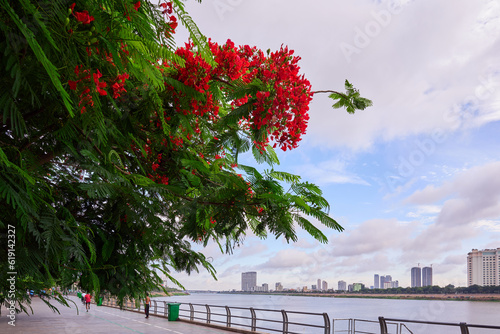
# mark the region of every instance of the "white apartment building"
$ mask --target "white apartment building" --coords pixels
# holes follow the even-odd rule
[[[480,251],[476,249],[472,249],[472,251],[468,253],[467,260],[467,278],[468,286],[474,285],[485,286],[500,286],[500,248],[496,249],[487,249]]]

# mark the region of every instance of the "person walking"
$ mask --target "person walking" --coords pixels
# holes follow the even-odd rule
[[[149,318],[149,310],[151,302],[150,298],[148,293],[146,293],[145,308],[145,316],[146,314],[145,318]]]
[[[85,296],[86,308],[87,312],[88,312],[90,308],[91,296],[88,292]]]

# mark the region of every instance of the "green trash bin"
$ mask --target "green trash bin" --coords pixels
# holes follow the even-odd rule
[[[77,292],[77,297],[81,299],[82,297],[82,296],[81,292]]]
[[[104,297],[99,297],[96,305],[98,306],[102,306],[103,298]]]
[[[178,320],[179,314],[179,309],[180,303],[168,303],[168,321],[174,321]]]

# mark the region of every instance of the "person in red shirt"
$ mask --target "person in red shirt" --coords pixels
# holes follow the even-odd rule
[[[91,296],[88,292],[85,296],[86,307],[87,311],[87,313],[90,308]]]

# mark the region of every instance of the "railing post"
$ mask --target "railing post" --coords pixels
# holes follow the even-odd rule
[[[154,313],[156,316],[157,312],[157,304],[155,300],[152,300],[152,301],[154,305]]]
[[[285,310],[281,310],[281,311],[283,318],[283,333],[286,334],[288,333],[288,318],[287,314]]]
[[[251,313],[251,331],[256,331],[256,315],[255,311],[252,307],[249,309]]]
[[[168,310],[166,301],[163,301],[164,305],[164,317],[168,317],[168,313],[167,315]]]
[[[330,334],[330,322],[329,317],[327,313],[323,313],[323,316],[325,324],[325,332],[323,333],[327,334]]]
[[[227,327],[231,327],[231,312],[229,307],[227,306],[225,306],[226,312],[226,325]]]
[[[211,315],[210,310],[210,308],[208,304],[205,304],[205,305],[207,312],[207,324],[211,323],[210,322]]]
[[[194,321],[194,308],[192,304],[190,303],[189,302],[190,310],[190,321]]]
[[[385,320],[383,316],[382,318],[381,316],[377,319],[379,319],[380,328],[381,332],[379,333],[384,334],[388,334],[387,325]]]
[[[461,322],[460,324],[461,334],[469,334],[468,326],[467,325],[465,322]]]

